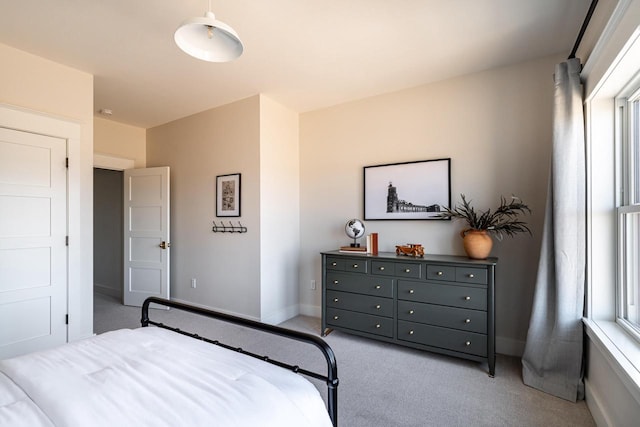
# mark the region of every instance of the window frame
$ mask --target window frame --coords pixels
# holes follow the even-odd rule
[[[613,371],[636,403],[640,404],[640,343],[616,321],[617,265],[617,210],[619,198],[619,164],[620,156],[615,141],[620,128],[617,122],[616,98],[620,96],[626,86],[640,70],[640,26],[635,19],[620,27],[620,21],[626,17],[626,7],[632,4],[630,0],[620,0],[607,27],[587,61],[581,73],[585,87],[585,113],[587,166],[587,248],[585,316],[583,320],[587,336],[588,350],[594,352],[588,357],[587,374]],[[591,390],[590,384],[608,387],[616,382],[596,375],[585,381],[587,398],[594,402],[598,398]],[[619,404],[615,397],[606,395],[605,406],[626,409],[629,405]],[[634,9],[640,13],[640,4]],[[597,409],[601,406],[589,404]]]
[[[616,293],[615,298],[616,302],[615,321],[621,327],[637,341],[640,342],[640,321],[634,323],[628,319],[628,305],[629,285],[631,274],[629,269],[638,267],[628,263],[628,255],[629,239],[627,225],[631,215],[640,215],[640,185],[636,185],[636,181],[640,181],[640,136],[637,132],[640,128],[640,121],[638,114],[640,107],[640,72],[638,72],[624,87],[615,100],[615,136],[617,179],[615,191],[616,201],[617,231],[616,229],[617,251]],[[640,285],[631,283],[636,293],[640,292]],[[635,235],[635,246],[637,251],[640,247],[640,243]],[[638,280],[638,272],[636,271],[635,280]]]

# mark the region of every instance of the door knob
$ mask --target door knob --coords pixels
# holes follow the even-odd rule
[[[170,243],[168,243],[164,241],[162,241],[159,245],[159,247],[163,249],[168,249],[166,248],[170,247]]]

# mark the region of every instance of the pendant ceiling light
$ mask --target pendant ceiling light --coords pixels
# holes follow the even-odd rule
[[[202,60],[212,62],[226,62],[231,61],[239,57],[243,52],[243,45],[237,33],[228,25],[215,19],[215,15],[211,11],[211,2],[209,1],[209,10],[205,13],[204,17],[197,17],[185,20],[176,31],[174,35],[174,39],[179,48],[189,55]]]

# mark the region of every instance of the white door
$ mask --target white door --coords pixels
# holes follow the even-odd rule
[[[67,171],[66,164],[67,142],[63,139],[0,127],[0,359],[10,357],[61,344],[67,341],[66,315],[67,311]]]
[[[147,297],[154,296],[169,299],[170,295],[169,282],[169,230],[169,166],[141,169],[129,169],[124,172],[124,305],[141,306]]]

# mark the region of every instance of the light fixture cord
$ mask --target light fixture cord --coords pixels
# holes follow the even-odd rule
[[[212,39],[213,37],[213,30],[214,28],[210,26],[207,26],[207,35],[209,39]],[[211,13],[211,0],[208,0],[208,12]]]

